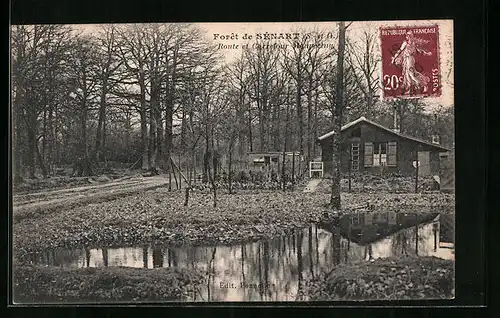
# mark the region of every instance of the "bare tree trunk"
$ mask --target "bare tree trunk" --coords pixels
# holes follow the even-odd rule
[[[245,142],[246,136],[245,129],[242,128],[245,127],[245,121],[244,114],[245,112],[243,108],[245,102],[244,95],[240,97],[240,102],[237,107],[237,114],[239,127],[241,127],[238,132],[238,159],[240,160],[244,157],[245,153]]]
[[[36,152],[36,138],[37,130],[36,113],[29,113],[28,116],[28,125],[26,125],[27,133],[27,137],[28,147],[27,158],[29,170],[29,174],[30,178],[36,178],[36,158],[35,160]]]
[[[142,154],[142,169],[147,170],[149,166],[149,156],[148,137],[147,114],[146,104],[145,89],[146,89],[145,84],[144,73],[141,65],[141,73],[139,77],[140,93],[140,110],[141,132]]]
[[[341,133],[341,119],[344,101],[343,98],[343,67],[345,44],[345,36],[346,28],[344,22],[339,22],[339,43],[337,61],[336,88],[336,103],[333,116],[333,126],[336,133],[332,138],[333,144],[333,160],[332,183],[332,192],[330,202],[331,207],[335,210],[340,210],[341,208],[340,183],[341,179],[340,167],[341,159],[340,153]]]
[[[188,163],[188,172],[187,170],[188,178],[187,185],[185,191],[185,197],[184,206],[188,206],[189,198],[189,193],[192,183],[192,175],[191,177],[192,171],[193,162],[191,162],[191,166],[190,168]]]
[[[50,103],[49,109],[48,112],[48,134],[47,157],[46,155],[48,164],[47,166],[49,175],[53,175],[54,171],[53,166],[54,168],[54,163],[55,159],[54,154],[55,139],[54,128],[54,108],[53,103]]]
[[[165,121],[165,134],[164,141],[165,145],[164,150],[164,158],[165,164],[167,171],[170,176],[170,165],[169,163],[171,159],[172,152],[173,130],[173,113],[174,109],[172,97],[170,95],[170,91],[168,91],[166,96]]]
[[[268,123],[267,116],[267,110],[264,108],[268,107],[263,103],[258,101],[258,104],[260,104],[259,111],[259,127],[260,151],[266,151],[268,150],[267,139],[268,141],[267,128]]]
[[[171,159],[170,161],[171,167],[175,182],[176,186],[176,189],[180,189],[179,186],[179,185],[176,174],[173,164],[173,160]]]
[[[88,106],[86,101],[87,95],[85,92],[82,104],[82,108],[81,129],[81,142],[80,147],[83,154],[83,159],[82,163],[83,167],[82,171],[84,176],[89,176],[93,174],[91,166],[91,162],[89,157],[88,146],[87,130],[88,110]]]
[[[298,74],[297,85],[297,91],[296,95],[297,101],[296,100],[297,106],[297,113],[299,133],[299,150],[301,154],[304,152],[304,147],[303,142],[304,132],[303,113],[301,96],[302,90],[302,79],[300,74]]]
[[[104,160],[106,160],[104,150],[106,146],[107,126],[107,114],[108,113],[104,112],[102,122],[102,134],[101,153]]]
[[[249,144],[249,148],[250,152],[253,152],[253,141],[252,128],[251,119],[252,121],[251,114],[251,104],[249,101],[248,106],[248,132]]]
[[[228,172],[228,188],[229,194],[232,194],[232,156],[234,140],[233,134],[231,134],[231,137],[229,147],[229,153]]]
[[[124,126],[124,145],[125,149],[129,149],[130,148],[131,132],[132,127],[131,126],[131,118],[130,113],[127,112],[125,119]]]
[[[45,165],[44,162],[42,154],[39,149],[38,145],[35,147],[36,149],[37,160],[42,173],[42,175],[45,179],[47,176],[47,170]]]
[[[213,191],[213,207],[216,207],[217,205],[217,191],[216,187],[215,180],[214,176],[212,175],[211,166],[212,165],[208,164],[208,177],[211,183]]]
[[[58,141],[57,138],[59,131],[57,121],[55,121],[53,131],[53,142],[54,152],[53,150],[54,156],[54,164],[61,164],[60,145]],[[58,104],[54,105],[54,117],[55,119],[59,118],[58,109],[57,105]]]
[[[95,147],[94,157],[97,161],[101,159],[101,154],[104,124],[105,115],[106,109],[107,82],[106,78],[103,82],[103,87],[101,92],[99,108],[98,123],[96,134]]]
[[[209,181],[209,175],[208,175],[210,163],[210,152],[208,144],[208,139],[207,142],[206,147],[203,159],[203,173],[202,182],[204,183],[208,183]]]
[[[314,133],[313,152],[313,156],[316,157],[317,151],[317,147],[315,144],[315,143],[318,138],[318,100],[319,94],[317,91],[315,95],[314,112]]]
[[[22,126],[21,123],[21,112],[20,110],[21,106],[19,92],[13,102],[13,111],[12,122],[13,132],[12,130],[14,147],[13,156],[14,162],[13,166],[14,174],[14,182],[19,183],[23,181],[22,174],[22,162],[21,158],[23,153],[22,150],[22,145],[23,145],[21,137]]]
[[[295,183],[295,150],[293,151],[292,160],[292,171],[291,175],[292,185],[292,191],[294,191]]]
[[[155,109],[155,117],[157,125],[156,141],[157,157],[160,162],[162,157],[163,157],[164,149],[165,144],[163,140],[164,135],[163,130],[163,122],[161,114],[161,110],[159,109],[159,105],[158,103],[158,108]]]
[[[179,174],[182,174],[181,163],[181,155],[179,151]],[[179,177],[179,189],[183,188],[182,187],[182,179],[183,178]]]
[[[170,176],[170,162],[172,155],[173,133],[173,124],[174,102],[175,102],[174,95],[176,88],[176,76],[177,58],[178,50],[174,49],[174,53],[173,57],[172,64],[169,64],[169,57],[168,53],[165,57],[165,62],[170,73],[167,79],[165,84],[166,89],[165,96],[165,137],[164,144],[165,142],[164,154],[166,165],[167,170]]]
[[[41,162],[40,167],[42,167],[43,165],[42,174],[45,179],[47,176],[47,171],[45,167],[45,163],[47,150],[47,134],[48,136],[47,129],[47,114],[47,110],[45,106],[43,111],[42,130],[42,134],[40,138],[41,138],[41,151],[37,146],[37,151],[40,153],[37,153],[38,160],[42,161]]]
[[[155,86],[152,89],[149,116],[150,123],[149,130],[149,163],[148,170],[153,174],[157,174],[156,160],[157,154],[157,139],[156,141],[157,134],[156,109],[158,107],[157,102],[158,101],[155,95],[157,94]]]
[[[286,176],[285,171],[286,161],[287,141],[288,141],[289,129],[288,127],[290,118],[289,113],[289,106],[287,101],[286,113],[285,132],[284,144],[283,155],[282,177],[283,187],[283,191],[287,190],[286,189]]]
[[[279,129],[278,130],[279,124],[277,121],[277,106],[273,104],[271,106],[271,117],[270,130],[270,134],[269,134],[271,138],[270,144],[272,145],[272,150],[274,151],[280,148],[276,147],[278,146],[277,138]]]
[[[156,167],[156,156],[157,152],[156,147],[156,126],[155,121],[156,120],[152,119],[150,120],[149,131],[149,138],[148,145],[149,143],[148,154],[148,171],[149,171],[153,174],[155,173]],[[151,118],[151,114],[150,113],[150,118]]]
[[[307,96],[307,158],[306,162],[308,162],[311,160],[312,146],[311,138],[312,132],[312,123],[311,125],[312,117],[312,81],[310,78],[309,82],[309,86]]]

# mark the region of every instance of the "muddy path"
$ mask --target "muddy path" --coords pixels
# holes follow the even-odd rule
[[[152,177],[137,177],[112,181],[103,183],[86,186],[81,186],[62,189],[43,191],[32,193],[14,195],[12,200],[14,216],[32,211],[37,211],[84,204],[95,202],[99,202],[152,189],[168,185],[168,179],[161,175]]]

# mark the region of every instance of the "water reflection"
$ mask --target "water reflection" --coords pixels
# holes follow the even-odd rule
[[[396,218],[384,227],[383,222],[372,219],[371,224],[361,217],[356,216],[350,220],[341,220],[339,227],[327,230],[313,225],[290,235],[241,245],[200,247],[187,246],[176,248],[170,248],[162,246],[151,246],[71,250],[50,250],[32,261],[38,263],[66,267],[84,267],[121,266],[141,268],[174,267],[198,269],[208,274],[204,285],[199,287],[189,298],[194,301],[294,301],[306,280],[316,277],[319,273],[329,271],[339,264],[359,260],[369,260],[393,256],[402,257],[406,255],[428,255],[454,260],[454,250],[442,241],[440,218],[423,220],[416,216],[407,215],[405,220]],[[422,220],[428,223],[419,224]]]

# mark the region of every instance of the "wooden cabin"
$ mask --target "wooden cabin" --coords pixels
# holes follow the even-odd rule
[[[440,175],[440,154],[451,151],[435,142],[430,142],[402,134],[395,130],[383,126],[364,117],[359,118],[341,127],[341,172],[346,173],[351,169],[351,173],[361,173],[365,172],[378,173],[399,173],[403,175],[414,175],[417,153],[419,164],[419,176]],[[322,158],[325,176],[331,175],[333,152],[332,140],[337,134],[331,131],[318,138],[317,142],[322,150]]]
[[[247,155],[247,166],[246,168],[252,171],[262,171],[268,173],[273,171],[278,174],[281,174],[282,170],[283,162],[283,152],[248,152]],[[302,167],[305,167],[304,158],[300,153],[301,152],[285,152],[285,160],[286,170],[291,171],[292,167],[296,168],[295,169],[295,175],[299,175],[301,171]]]

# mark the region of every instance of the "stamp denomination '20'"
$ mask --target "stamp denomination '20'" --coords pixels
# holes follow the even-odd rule
[[[398,27],[382,27],[380,31],[382,62],[382,73],[383,99],[404,98],[436,97],[441,95],[441,79],[439,57],[439,30],[437,25],[430,26]]]

